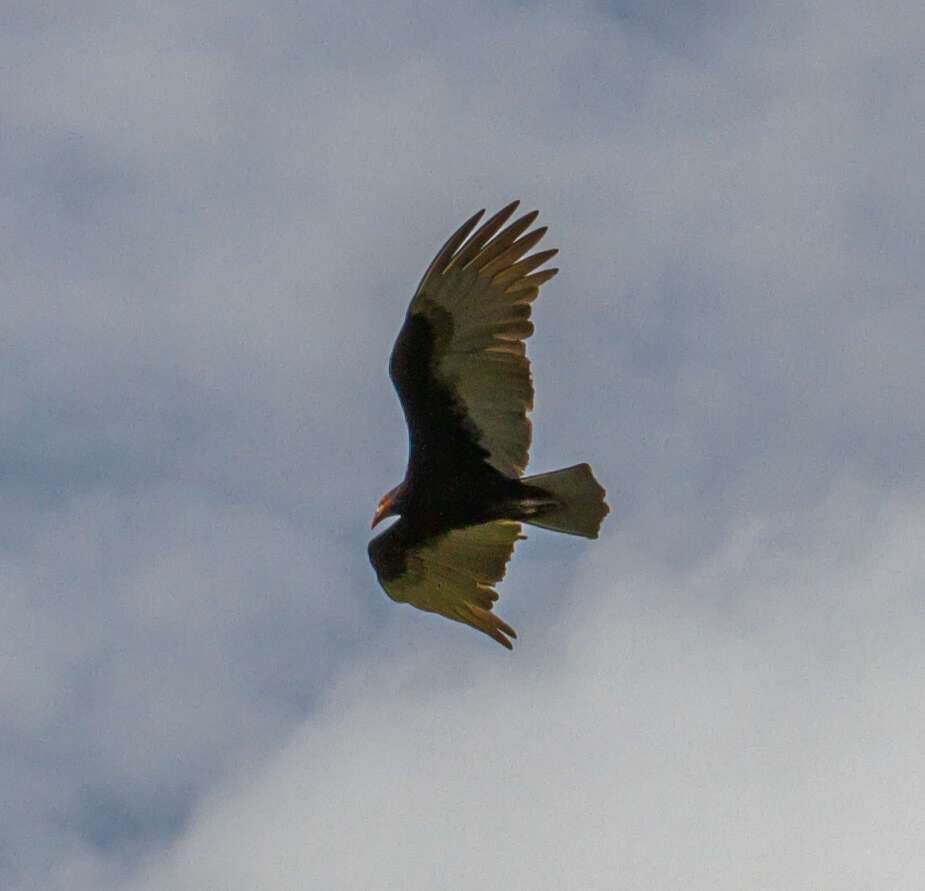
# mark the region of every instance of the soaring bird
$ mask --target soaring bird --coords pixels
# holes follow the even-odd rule
[[[474,214],[447,240],[426,271],[414,295],[391,355],[389,370],[401,402],[409,431],[410,450],[405,480],[381,498],[372,521],[372,528],[388,515],[401,517],[369,543],[369,556],[381,585],[392,599],[471,625],[511,650],[515,631],[491,610],[498,596],[492,586],[502,579],[516,540],[523,538],[520,522],[594,539],[609,508],[588,463],[523,478],[528,459],[534,391],[524,342],[533,332],[530,307],[542,284],[557,274],[557,268],[538,269],[558,252],[554,249],[529,254],[546,232],[546,226],[529,231],[539,212],[530,212],[504,227],[520,203],[515,201],[478,226],[485,210]]]

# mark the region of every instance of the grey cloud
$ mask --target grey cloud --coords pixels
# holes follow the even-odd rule
[[[791,887],[824,878],[842,844],[851,850],[840,876],[910,887],[916,785],[911,754],[917,741],[921,569],[923,272],[918,8],[887,6],[681,7],[633,6],[382,8],[230,8],[224,16],[168,5],[150,13],[98,4],[77,15],[20,8],[4,37],[1,223],[0,422],[3,767],[0,878],[10,888],[97,888],[220,875],[290,886],[313,865],[320,838],[341,857],[343,886],[389,859],[388,877],[433,887],[435,864],[407,841],[417,830],[464,887],[497,849],[497,880],[582,874],[593,888],[619,866],[641,886],[721,887],[731,873]],[[377,588],[363,554],[373,504],[402,474],[406,433],[385,365],[409,295],[432,252],[461,217],[516,197],[541,209],[563,272],[543,289],[530,348],[537,388],[533,468],[592,460],[615,510],[596,547],[536,534],[518,547],[499,607],[522,635],[511,660],[456,627],[390,604]],[[243,837],[266,839],[245,864]]]

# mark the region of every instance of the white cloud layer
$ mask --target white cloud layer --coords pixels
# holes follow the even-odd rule
[[[723,888],[916,887],[925,866],[921,845],[925,783],[917,741],[925,730],[925,713],[918,707],[923,660],[919,634],[923,617],[925,506],[894,503],[863,524],[872,538],[852,553],[840,553],[822,529],[840,531],[860,492],[840,491],[819,512],[825,526],[782,545],[788,530],[752,524],[693,572],[673,573],[636,561],[618,537],[580,573],[556,626],[567,645],[552,656],[527,645],[516,662],[490,658],[452,678],[428,676],[419,653],[362,659],[329,691],[317,715],[264,763],[244,765],[197,813],[183,842],[146,869],[134,889],[223,887],[544,888]]]
[[[0,85],[0,271],[0,498],[0,885],[14,889],[391,887],[918,888],[923,870],[923,699],[925,452],[922,58],[925,11],[910,3],[491,6],[351,3],[335,7],[135,5],[6,4]],[[404,470],[405,430],[385,367],[408,297],[433,251],[466,214],[518,197],[542,210],[562,270],[535,306],[536,472],[587,458],[608,490],[613,513],[594,545],[535,531],[518,549],[497,610],[521,634],[513,655],[462,627],[391,604],[377,586],[364,554],[372,507]]]

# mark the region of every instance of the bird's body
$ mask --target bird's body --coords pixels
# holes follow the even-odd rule
[[[400,520],[370,542],[369,555],[381,583],[391,597],[472,625],[510,648],[514,631],[491,611],[497,595],[490,585],[501,579],[523,522],[594,538],[608,508],[587,464],[523,479],[532,429],[526,414],[532,406],[533,390],[523,340],[531,334],[530,305],[542,283],[558,272],[554,269],[531,272],[557,252],[545,251],[522,258],[546,232],[541,228],[524,235],[536,216],[536,211],[501,229],[518,204],[514,202],[470,234],[483,213],[476,214],[451,237],[429,267],[411,303],[390,359],[390,373],[401,400],[409,430],[410,452],[405,480],[382,499],[372,525],[386,516],[400,514]]]

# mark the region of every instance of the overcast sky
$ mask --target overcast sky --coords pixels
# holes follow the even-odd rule
[[[675,889],[920,888],[925,869],[925,172],[925,8],[915,2],[619,2],[532,4],[65,3],[3,2],[0,20],[0,886],[18,891],[333,889]],[[472,211],[516,199],[539,209],[561,271],[535,304],[533,472],[590,460],[613,508],[596,543],[529,528],[500,587],[498,611],[520,634],[512,654],[471,629],[388,601],[365,557],[374,505],[403,476],[407,435],[386,362],[414,286],[439,245]]]

